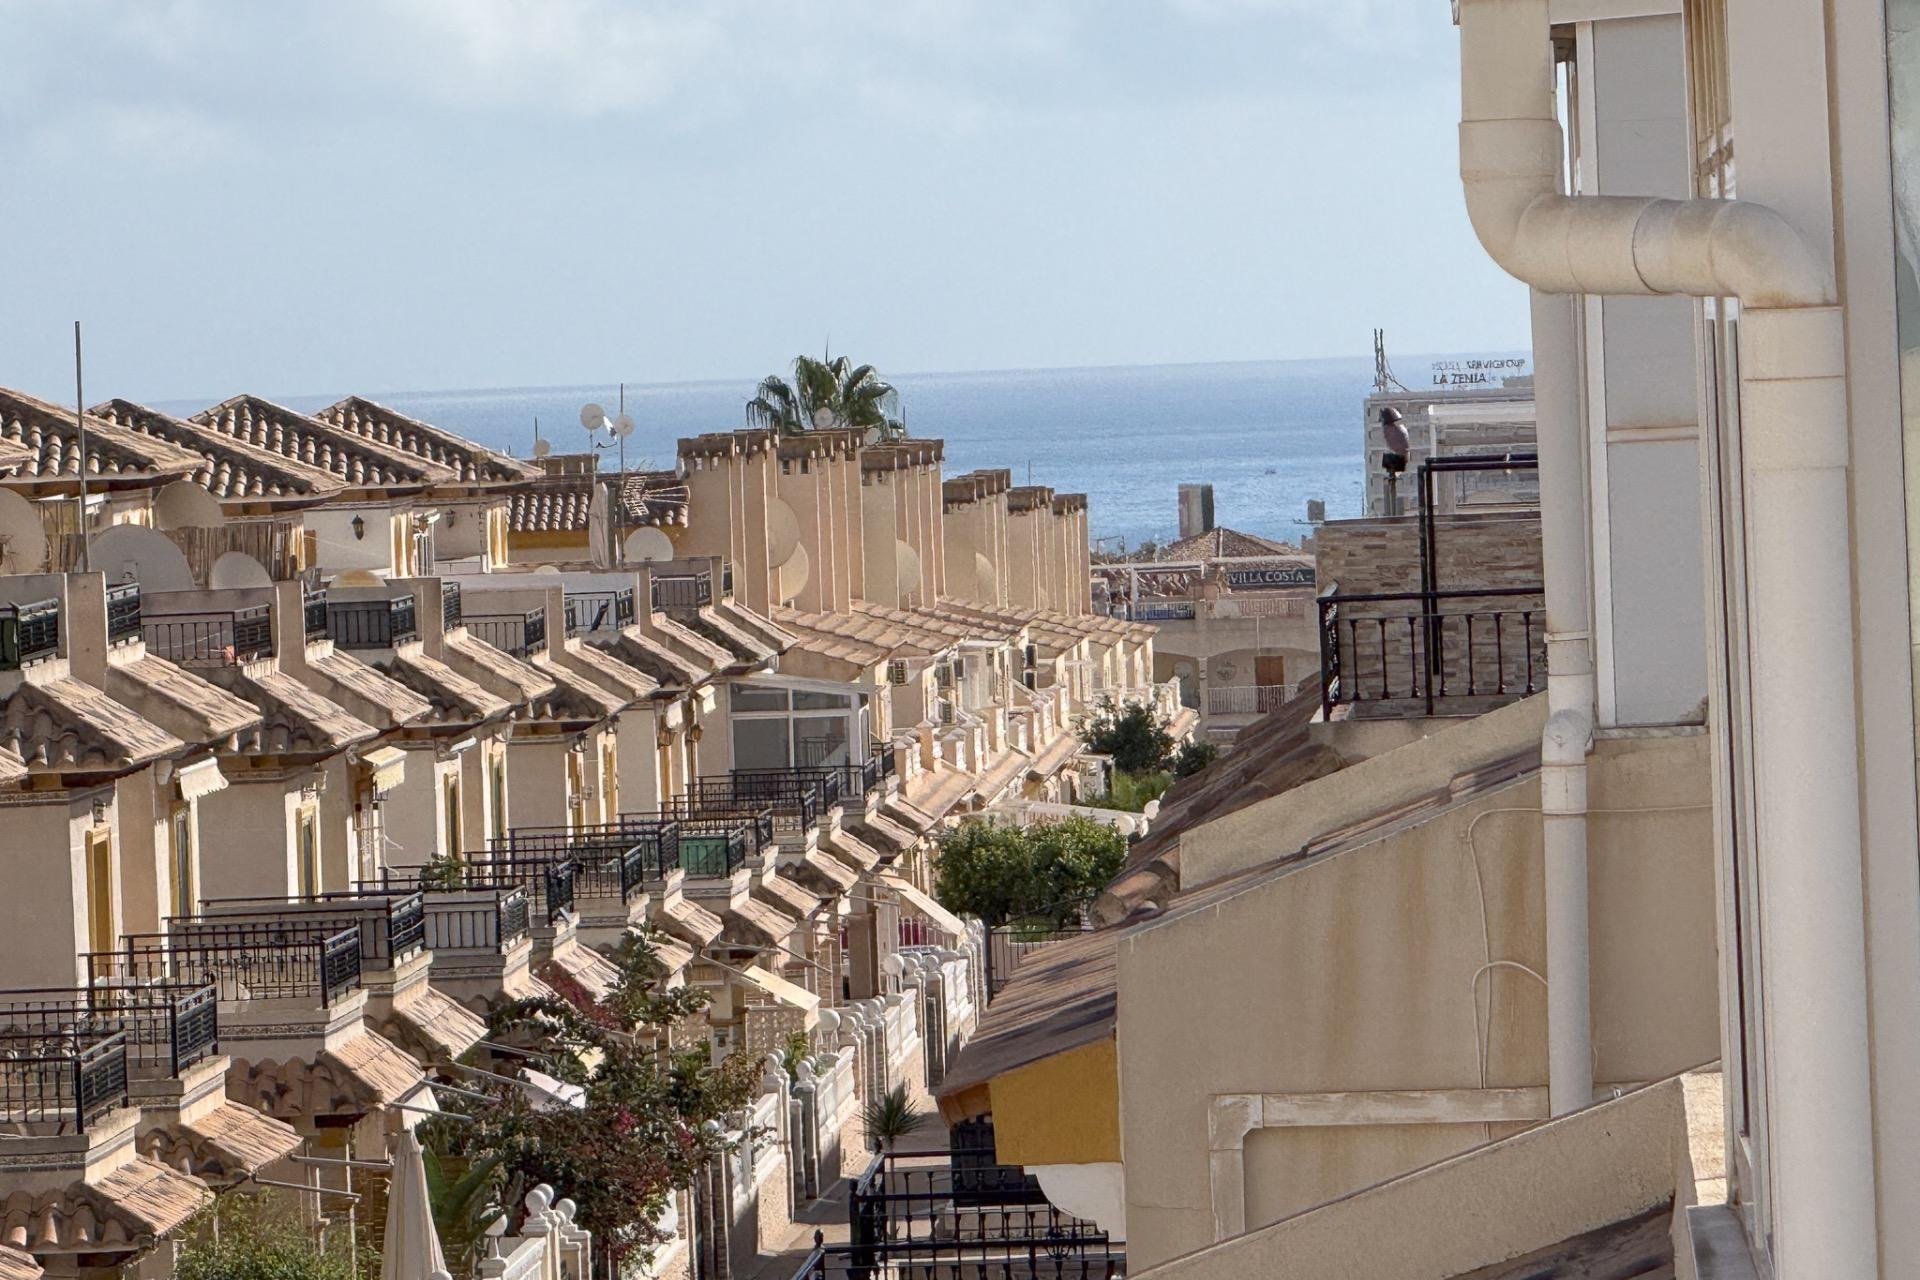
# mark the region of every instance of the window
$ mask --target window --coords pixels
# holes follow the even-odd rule
[[[867,696],[853,691],[770,685],[734,685],[730,693],[734,769],[774,769],[852,764],[867,735]]]
[[[456,774],[445,777],[443,785],[443,828],[444,850],[449,857],[460,859],[464,852],[461,836],[461,780]]]
[[[490,792],[489,799],[492,835],[503,835],[507,829],[507,789],[505,764],[503,759],[497,757],[490,763]]]
[[[317,836],[317,818],[313,809],[303,809],[297,817],[297,891],[300,896],[312,896],[320,893],[319,854]]]
[[[170,825],[170,858],[172,889],[173,915],[183,917],[193,914],[196,901],[195,887],[193,837],[193,813],[190,807],[182,807],[175,810]]]
[[[789,767],[791,743],[790,720],[778,718],[734,720],[733,727],[734,767],[742,769],[773,769]]]
[[[92,951],[111,952],[115,946],[113,899],[113,848],[111,831],[97,830],[89,833],[86,846],[86,878],[88,945]]]

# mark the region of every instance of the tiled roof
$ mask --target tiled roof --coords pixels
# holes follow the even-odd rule
[[[54,770],[126,769],[182,750],[186,744],[97,689],[68,677],[39,683],[22,683],[0,703],[0,746],[18,756],[30,766]]]
[[[632,627],[612,634],[597,632],[588,637],[589,642],[609,651],[620,661],[638,669],[655,680],[661,692],[684,690],[699,684],[707,677],[707,673],[654,639]]]
[[[261,727],[239,736],[239,750],[250,754],[279,755],[298,753],[331,753],[376,736],[381,731],[351,715],[346,709],[306,687],[290,675],[276,671],[249,672],[242,667],[222,667],[210,672],[215,682],[247,699],[266,714]]]
[[[552,692],[534,698],[531,704],[532,714],[537,718],[559,722],[593,722],[615,715],[630,704],[627,699],[610,692],[557,664],[544,663],[537,667],[553,681]]]
[[[1170,543],[1159,551],[1159,558],[1167,560],[1209,560],[1232,557],[1253,557],[1275,555],[1299,555],[1298,548],[1256,535],[1244,533],[1224,526],[1219,526],[1204,533]]]
[[[590,477],[562,477],[541,480],[524,489],[513,492],[509,499],[509,523],[511,532],[527,533],[581,532],[588,528],[592,490]]]
[[[429,700],[366,663],[345,653],[336,651],[309,659],[307,666],[321,678],[368,705],[392,728],[432,715],[433,707]]]
[[[384,674],[423,697],[431,704],[433,721],[445,724],[468,724],[486,720],[510,711],[512,705],[445,664],[420,652],[403,651],[396,653],[384,669]]]
[[[781,652],[709,607],[690,611],[680,611],[675,614],[676,621],[729,652],[740,665],[756,666]]]
[[[201,463],[192,478],[219,499],[323,497],[343,489],[343,482],[326,470],[257,447],[196,422],[190,422],[127,400],[115,399],[93,407],[90,414],[142,435],[198,454]]]
[[[0,475],[5,475],[24,465],[34,458],[34,451],[23,444],[9,440],[0,440]]]
[[[159,1238],[177,1229],[213,1197],[204,1182],[137,1154],[93,1182],[77,1180],[62,1188],[18,1189],[0,1198],[0,1218],[9,1225],[9,1244],[27,1251],[39,1251],[66,1259],[91,1253],[114,1254],[142,1251]],[[41,1271],[15,1268],[0,1275],[37,1276]]]
[[[497,693],[502,686],[515,692],[510,696],[523,701],[553,694],[555,683],[545,671],[488,644],[461,626],[446,632],[443,643],[443,659],[450,664],[460,661],[469,663],[483,681],[492,679]]]
[[[40,1280],[44,1275],[44,1271],[31,1255],[10,1246],[0,1245],[0,1280]]]
[[[0,444],[13,444],[29,452],[12,473],[15,480],[78,479],[78,435],[74,411],[9,389],[0,388]],[[151,439],[89,414],[87,422],[88,477],[143,477],[158,480],[192,474],[202,465],[199,455],[160,440]]]
[[[1117,1004],[1117,946],[1121,930],[1105,930],[1038,948],[1022,960],[1017,977],[1003,988],[961,1051],[951,1060],[938,1092],[943,1099],[985,1083],[1010,1070],[1072,1049],[1113,1037]]]
[[[455,478],[452,469],[417,458],[252,395],[239,395],[192,416],[191,422],[202,423],[223,435],[326,471],[353,487],[419,486],[451,482]]]
[[[580,532],[588,528],[595,483],[603,485],[622,504],[621,527],[630,528],[685,524],[689,494],[685,482],[672,471],[629,472],[625,477],[577,472],[550,474],[511,494],[509,502],[510,529],[522,533]]]
[[[248,702],[159,656],[148,654],[132,662],[108,664],[105,687],[108,694],[182,741],[213,743],[260,724],[261,712]]]
[[[731,652],[688,627],[671,614],[659,613],[652,616],[652,629],[656,640],[679,653],[704,674],[710,674],[734,665],[735,659]]]
[[[538,467],[495,452],[462,437],[420,421],[360,396],[350,396],[313,415],[363,438],[452,470],[459,481],[471,483],[515,483],[535,479],[542,473]]]
[[[574,665],[595,682],[607,688],[624,691],[633,698],[648,698],[659,689],[659,682],[646,672],[618,658],[605,649],[579,639],[570,639],[565,644],[562,652],[556,656],[561,660]]]

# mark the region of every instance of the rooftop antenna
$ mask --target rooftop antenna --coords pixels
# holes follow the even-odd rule
[[[615,525],[616,543],[624,548],[623,532],[626,497],[625,477],[627,466],[625,458],[625,442],[635,429],[635,420],[624,410],[624,382],[619,384],[618,411],[611,428],[619,443],[619,483],[618,496],[615,505]]]
[[[84,407],[85,401],[83,387],[81,325],[76,318],[74,325],[75,372],[76,386],[76,418],[79,484],[79,514],[81,538],[79,564],[80,572],[90,572],[90,525],[87,509],[88,440]]]
[[[1408,388],[1397,379],[1392,370],[1386,353],[1384,337],[1384,329],[1376,328],[1373,332],[1374,360],[1375,365],[1374,380],[1374,389],[1377,394],[1383,394],[1391,391],[1410,392]]]

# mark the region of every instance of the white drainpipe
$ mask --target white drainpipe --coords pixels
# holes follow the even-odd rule
[[[1541,781],[1547,946],[1550,1110],[1556,1116],[1590,1105],[1593,1093],[1588,957],[1587,760],[1594,730],[1595,680],[1591,658],[1585,469],[1572,299],[1535,291],[1531,296],[1545,592],[1549,714],[1543,735]]]
[[[1483,245],[1499,265],[1541,293],[1720,296],[1741,300],[1741,418],[1748,529],[1757,867],[1768,970],[1766,1037],[1772,1092],[1769,1127],[1776,1226],[1774,1272],[1784,1280],[1816,1275],[1873,1275],[1877,1269],[1854,677],[1844,328],[1827,252],[1810,246],[1778,213],[1747,202],[1560,195],[1561,134],[1554,110],[1548,0],[1461,0],[1462,85],[1461,172],[1469,214]]]

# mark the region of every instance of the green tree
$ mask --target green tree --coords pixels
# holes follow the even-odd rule
[[[1215,743],[1194,739],[1183,744],[1174,755],[1170,766],[1175,778],[1184,778],[1197,773],[1208,767],[1220,758],[1221,750]]]
[[[936,873],[936,896],[952,911],[975,915],[993,927],[1015,922],[1059,925],[1072,924],[1125,863],[1126,839],[1115,829],[1082,815],[1022,828],[972,818],[942,837]]]
[[[1168,729],[1168,720],[1153,707],[1137,702],[1118,704],[1109,696],[1103,698],[1078,726],[1078,733],[1090,751],[1110,756],[1116,768],[1131,774],[1146,774],[1166,769],[1174,749],[1174,740]]]
[[[791,381],[774,374],[762,380],[745,408],[748,425],[768,429],[782,435],[802,434],[817,428],[861,430],[872,443],[904,438],[905,423],[899,416],[899,392],[870,365],[854,366],[848,358],[827,356],[820,359],[802,355],[793,361]]]
[[[532,1186],[545,1182],[576,1202],[580,1224],[595,1234],[596,1254],[618,1275],[625,1261],[661,1242],[654,1224],[675,1189],[689,1185],[706,1162],[732,1148],[722,1136],[728,1117],[750,1102],[758,1086],[760,1063],[740,1053],[715,1064],[704,1046],[676,1053],[658,1046],[668,1026],[705,1005],[708,996],[698,989],[659,990],[662,966],[648,938],[631,934],[611,956],[622,976],[604,1001],[579,1003],[551,996],[518,1001],[493,1015],[495,1036],[518,1036],[545,1049],[543,1067],[584,1089],[583,1106],[541,1106],[523,1089],[502,1086],[479,1076],[462,1086],[488,1095],[485,1101],[459,1096],[442,1099],[442,1109],[466,1118],[433,1118],[421,1124],[422,1137],[442,1156],[492,1163],[493,1202],[516,1207]],[[484,1198],[477,1188],[466,1188],[464,1197],[476,1203]]]
[[[355,1267],[344,1252],[322,1251],[312,1230],[285,1201],[277,1201],[262,1193],[240,1192],[227,1194],[190,1224],[174,1269],[174,1280],[356,1280]],[[368,1242],[361,1242],[362,1267],[367,1266]],[[379,1275],[377,1253],[371,1260],[371,1275]]]

